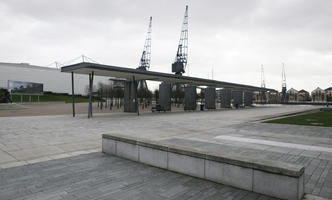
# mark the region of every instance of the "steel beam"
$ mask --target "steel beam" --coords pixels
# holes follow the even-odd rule
[[[74,89],[74,72],[71,72],[71,76],[72,88],[72,112],[74,118],[75,116],[75,104]]]
[[[94,72],[92,71],[89,75],[89,103],[88,114],[88,118],[91,118],[93,116],[92,111],[92,98],[93,88],[93,84]]]

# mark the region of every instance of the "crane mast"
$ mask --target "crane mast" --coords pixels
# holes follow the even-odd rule
[[[261,87],[264,88],[266,87],[265,81],[264,68],[262,64],[261,67]]]
[[[181,74],[185,73],[185,69],[187,65],[188,53],[188,6],[187,4],[185,11],[182,27],[181,32],[180,38],[176,55],[174,63],[172,65],[172,72],[175,72],[175,74],[179,75],[183,75]]]
[[[286,77],[284,63],[282,63],[282,88],[286,88]]]
[[[282,91],[281,102],[287,102],[287,95],[286,90],[287,92],[286,85],[286,77],[284,63],[282,63]]]
[[[147,33],[141,58],[137,69],[143,70],[145,71],[149,69],[150,68],[151,54],[151,42],[152,24],[152,17],[150,16],[149,24]],[[147,85],[145,80],[142,80],[138,81],[138,89],[147,89]]]
[[[265,80],[264,67],[262,63],[261,68],[261,88],[266,88]],[[262,103],[266,103],[267,98],[266,96],[266,92],[264,91],[260,91],[261,104]]]

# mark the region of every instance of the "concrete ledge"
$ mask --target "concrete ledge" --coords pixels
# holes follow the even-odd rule
[[[323,108],[320,108],[320,111],[328,111],[332,112],[332,107],[327,107]]]
[[[297,200],[303,198],[304,188],[304,167],[285,163],[268,161],[243,157],[235,156],[223,153],[213,152],[205,152],[192,148],[174,145],[167,145],[154,141],[138,139],[133,137],[104,134],[102,138],[102,152],[114,155],[150,165],[189,175],[213,181],[251,191],[279,198]]]
[[[304,200],[328,200],[328,199],[313,195],[309,194],[306,194],[303,199]]]
[[[157,143],[155,142],[151,142],[153,141],[149,142],[139,141],[136,143],[140,146],[149,148],[156,149],[164,151],[168,151],[168,147]]]
[[[252,191],[252,182],[253,182],[252,178],[253,170],[250,168],[243,167],[235,165],[219,162],[208,160],[206,160],[205,171],[205,177],[206,179],[221,183],[226,185],[230,185],[239,188],[247,190]]]
[[[300,199],[297,197],[302,197],[303,195],[303,187],[299,189],[299,185],[300,181],[303,181],[303,175],[298,178],[294,177],[290,177],[272,173],[268,173],[263,171],[258,170],[254,170],[253,173],[253,191],[260,193],[267,194],[271,196],[277,197],[284,199]],[[298,194],[301,193],[302,191],[302,194]]]
[[[120,157],[126,158],[135,161],[139,161],[139,156],[138,145],[124,142],[120,141],[115,141],[116,143],[116,155],[118,155]]]
[[[168,168],[168,152],[162,150],[150,148],[149,147],[139,146],[140,158],[140,162],[154,166],[166,169]]]
[[[168,152],[168,167],[167,169],[181,173],[201,178],[204,178],[205,164],[205,160],[201,158],[193,157],[170,152]]]

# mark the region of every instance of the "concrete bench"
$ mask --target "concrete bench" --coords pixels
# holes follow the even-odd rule
[[[196,149],[174,145],[166,145],[159,142],[140,139],[127,136],[123,136],[104,134],[102,137],[102,152],[114,155],[153,166],[201,178],[247,190],[278,198],[297,200],[302,199],[304,192],[304,167],[290,164],[236,156],[228,154],[216,152],[204,152]]]

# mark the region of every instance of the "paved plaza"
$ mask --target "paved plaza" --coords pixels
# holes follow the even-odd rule
[[[7,174],[16,174],[12,180],[22,184],[35,179],[33,173],[37,173],[38,169],[47,166],[51,167],[53,162],[55,170],[57,161],[63,163],[62,170],[53,172],[55,177],[62,177],[67,173],[63,171],[76,172],[69,167],[73,165],[80,169],[84,168],[85,162],[91,175],[86,181],[92,179],[95,172],[97,181],[101,171],[108,169],[104,166],[93,166],[99,163],[108,162],[120,163],[129,162],[132,170],[138,173],[143,169],[160,171],[160,178],[173,174],[193,180],[192,188],[184,189],[185,193],[198,190],[196,185],[201,180],[151,167],[94,152],[101,152],[101,135],[109,133],[128,135],[177,145],[194,147],[200,150],[226,152],[231,154],[304,165],[305,169],[305,192],[332,199],[332,128],[261,123],[261,120],[278,116],[319,109],[313,106],[279,106],[262,106],[247,109],[194,112],[154,113],[144,113],[140,115],[124,113],[96,114],[93,119],[87,119],[86,114],[73,118],[69,115],[21,117],[0,117],[0,156],[1,178],[8,177]],[[206,181],[212,187],[220,187],[221,191],[234,190],[234,193],[242,193],[238,190]],[[14,171],[26,170],[32,173],[19,180],[20,174]],[[64,179],[74,184],[85,180],[75,180],[74,174],[71,180]],[[104,187],[112,187],[112,181],[105,180]],[[122,173],[110,167],[110,173]],[[252,193],[247,193],[256,196],[252,199],[264,198]],[[128,195],[135,193],[135,190],[128,190]],[[228,199],[237,199],[237,197],[230,195]],[[216,199],[211,196],[206,196],[207,199]],[[177,192],[173,199],[179,197]],[[141,190],[137,185],[136,192]],[[81,188],[89,188],[86,184]],[[135,170],[136,165],[141,170]],[[165,191],[172,189],[165,187]],[[39,176],[48,176],[46,173]],[[166,196],[159,199],[168,199]],[[60,184],[58,179],[55,184]],[[1,185],[2,191],[5,186]],[[156,193],[159,191],[151,189]],[[111,197],[112,192],[108,191]],[[95,161],[90,163],[90,159]]]
[[[83,155],[32,164],[26,166],[4,169],[0,171],[0,199],[5,200],[9,199],[42,200],[48,199],[57,200],[69,199],[72,200],[88,200],[92,199],[105,200],[133,200],[140,199],[163,200],[170,200],[175,199],[179,200],[188,199],[192,200],[211,199],[211,200],[218,199],[223,200],[227,199],[260,200],[273,200],[273,198],[200,179],[145,165],[116,157],[105,155],[101,153],[91,153]]]

